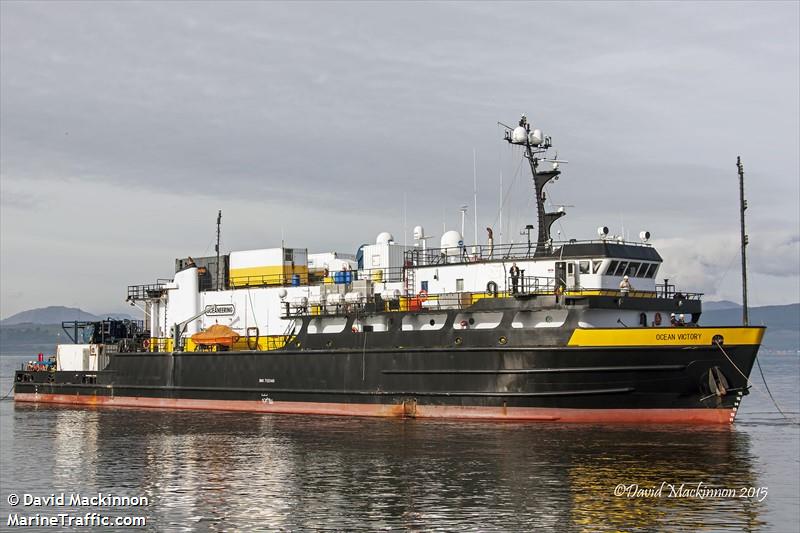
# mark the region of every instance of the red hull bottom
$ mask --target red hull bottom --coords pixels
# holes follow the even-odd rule
[[[735,409],[715,409],[709,408],[687,409],[588,409],[456,406],[363,404],[295,402],[222,400],[160,398],[142,397],[114,397],[50,394],[16,393],[14,399],[18,402],[47,403],[98,406],[199,410],[350,416],[470,419],[582,423],[731,424],[735,417]]]

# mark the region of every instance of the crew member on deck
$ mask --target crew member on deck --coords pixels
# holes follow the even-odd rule
[[[620,283],[619,287],[622,294],[623,295],[627,295],[630,291],[632,288],[631,284],[627,275],[625,275]]]
[[[493,259],[493,230],[489,227],[487,227],[486,230],[488,235],[487,242],[489,249],[489,259]]]
[[[509,270],[509,274],[511,278],[512,286],[512,294],[516,294],[518,291],[518,287],[520,274],[520,270],[516,263],[514,262]]]
[[[675,313],[671,313],[670,318],[670,322],[672,326],[677,326],[679,325]]]
[[[684,314],[680,314],[678,320],[678,325],[681,326],[686,326],[685,317],[685,315]]]

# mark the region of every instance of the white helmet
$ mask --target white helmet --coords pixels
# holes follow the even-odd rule
[[[679,317],[682,320],[684,320],[685,316],[684,314],[680,314]]]
[[[630,279],[629,278],[628,274],[627,276],[626,274],[623,279],[626,280]]]

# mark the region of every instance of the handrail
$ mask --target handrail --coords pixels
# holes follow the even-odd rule
[[[409,266],[431,266],[454,263],[465,263],[492,260],[532,259],[537,246],[536,242],[526,243],[496,244],[492,245],[484,244],[467,245],[452,247],[417,249],[405,251],[406,261]],[[554,254],[560,247],[581,244],[617,244],[640,247],[651,247],[651,243],[646,243],[627,241],[618,241],[597,239],[585,240],[573,240],[566,241],[556,241],[549,243],[548,247]]]

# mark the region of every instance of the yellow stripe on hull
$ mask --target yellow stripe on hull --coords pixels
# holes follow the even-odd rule
[[[661,328],[577,328],[573,333],[568,343],[569,346],[593,347],[616,347],[639,346],[659,347],[672,346],[703,346],[712,345],[714,336],[719,335],[723,338],[723,345],[760,345],[765,329],[764,327],[665,327]]]

